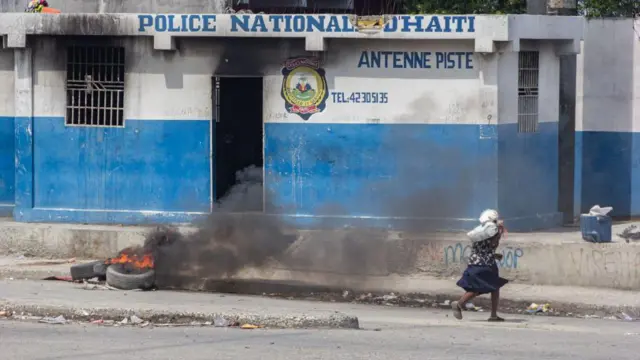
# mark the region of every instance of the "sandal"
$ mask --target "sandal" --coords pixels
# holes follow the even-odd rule
[[[486,321],[493,322],[504,322],[505,320],[505,319],[498,316],[494,316],[496,317],[491,317]]]
[[[460,320],[463,318],[462,314],[462,310],[460,306],[459,305],[458,301],[455,301],[451,303],[452,311],[453,311],[453,315],[456,319]]]

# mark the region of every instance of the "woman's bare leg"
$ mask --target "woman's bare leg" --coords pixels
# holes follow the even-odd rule
[[[490,321],[501,321],[504,320],[497,315],[497,311],[499,306],[499,290],[497,290],[491,293],[491,310]]]
[[[460,307],[464,307],[467,302],[468,302],[477,296],[478,296],[478,294],[473,292],[466,292],[465,295],[464,293],[458,302],[458,303]]]
[[[467,293],[463,294],[459,301],[455,301],[451,304],[454,316],[457,319],[462,319],[462,310],[464,305],[469,301],[479,295],[477,293],[469,292],[465,292]]]

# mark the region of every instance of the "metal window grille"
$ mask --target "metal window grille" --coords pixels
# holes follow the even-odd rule
[[[539,111],[539,52],[535,51],[524,51],[519,53],[518,86],[518,132],[537,132],[539,119],[538,117]]]
[[[66,125],[74,126],[124,127],[124,90],[125,52],[123,47],[87,46],[70,46],[67,52],[67,67],[66,90],[67,102]]]

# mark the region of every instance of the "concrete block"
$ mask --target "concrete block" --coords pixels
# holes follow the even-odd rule
[[[72,257],[92,259],[106,258],[115,255],[118,250],[130,246],[143,244],[145,234],[151,228],[144,228],[100,227],[63,225],[55,224],[37,224],[33,225],[6,221],[0,223],[0,253],[11,253],[44,258],[68,258]]]
[[[175,38],[172,36],[165,34],[160,33],[162,34],[158,34],[154,35],[154,50],[159,50],[172,51],[176,50],[176,45]]]
[[[306,37],[305,42],[305,50],[308,51],[319,51],[317,52],[327,51],[327,43],[326,39],[321,35],[323,34],[314,34]]]
[[[496,47],[492,38],[477,38],[475,41],[475,52],[482,53],[492,53],[496,51]]]
[[[282,280],[282,273],[310,274],[315,283],[334,283],[336,277],[363,279],[369,278],[427,276],[455,281],[465,268],[471,251],[471,244],[462,233],[415,234],[361,229],[360,230],[286,231],[297,238],[282,255],[267,259],[261,269],[245,268],[231,276],[254,277],[259,274],[261,278]],[[583,242],[578,231],[564,231],[526,234],[511,233],[502,241],[498,251],[504,257],[498,264],[502,276],[515,283],[566,286],[578,286],[632,290],[640,290],[640,244],[621,242],[598,244]],[[0,252],[47,258],[79,258],[98,259],[113,256],[121,249],[134,245],[142,245],[148,232],[154,227],[138,227],[16,223],[8,220],[0,222]],[[172,281],[195,289],[212,277],[212,262],[230,260],[225,258],[215,259],[204,250],[201,243],[197,248],[187,245],[175,250],[184,264],[171,269]],[[212,240],[211,247],[230,247],[229,255],[234,253],[233,244],[217,244]],[[194,231],[192,226],[179,229],[184,235]],[[614,226],[614,233],[620,232]]]
[[[12,33],[5,36],[6,41],[2,41],[6,43],[6,47],[9,48],[25,48],[26,46],[26,34],[24,33]]]

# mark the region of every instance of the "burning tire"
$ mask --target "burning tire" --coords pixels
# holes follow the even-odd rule
[[[74,281],[93,278],[96,277],[105,277],[106,273],[106,264],[102,261],[95,261],[87,263],[78,264],[71,266],[70,271],[71,276]]]
[[[153,288],[155,281],[155,271],[149,268],[141,269],[137,269],[134,271],[129,271],[121,264],[113,264],[107,268],[106,275],[106,281],[108,285],[123,290],[148,289]]]

